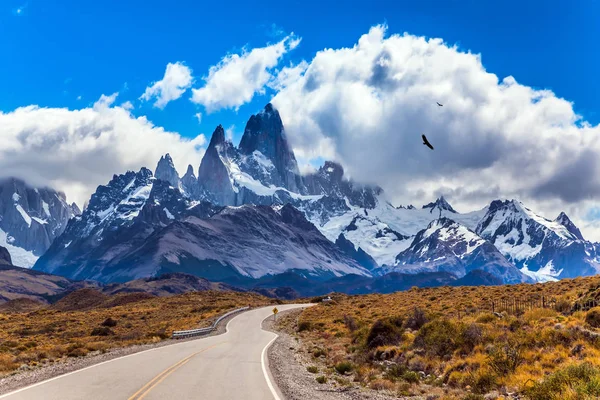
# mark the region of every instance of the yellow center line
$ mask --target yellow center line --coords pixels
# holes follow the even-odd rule
[[[214,347],[225,342],[220,342],[196,352],[174,364],[163,371],[156,376],[131,396],[128,400],[140,400],[144,398],[151,390],[161,382],[168,376],[185,364],[194,356]]]

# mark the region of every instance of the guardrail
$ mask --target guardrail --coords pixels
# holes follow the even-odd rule
[[[176,331],[173,332],[172,337],[173,339],[190,337],[205,334],[214,331],[217,327],[219,322],[231,315],[243,311],[247,310],[251,307],[246,306],[235,310],[230,311],[226,313],[221,316],[209,327],[194,329],[190,330]]]

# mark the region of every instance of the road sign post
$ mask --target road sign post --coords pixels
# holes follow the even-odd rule
[[[278,312],[278,310],[276,307],[271,311],[273,311],[274,319],[275,320],[276,320],[276,316]]]

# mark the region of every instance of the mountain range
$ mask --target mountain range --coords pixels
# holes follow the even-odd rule
[[[82,212],[66,202],[64,195],[48,189],[35,189],[16,179],[5,180],[0,187],[0,245],[8,248],[16,264],[36,270],[80,280],[89,279],[109,283],[182,272],[235,285],[271,288],[279,286],[301,287],[307,283],[352,291],[381,291],[410,285],[410,281],[449,284],[468,282],[482,284],[533,282],[596,274],[600,269],[599,245],[586,239],[564,212],[552,221],[538,215],[517,200],[495,200],[483,209],[468,213],[459,213],[442,197],[421,207],[391,205],[381,187],[361,184],[347,178],[340,163],[328,161],[315,172],[301,175],[279,113],[270,103],[263,110],[250,117],[238,147],[226,139],[223,126],[216,127],[197,172],[191,164],[181,178],[169,154],[162,156],[153,172],[147,168],[116,175],[106,184],[98,187]]]

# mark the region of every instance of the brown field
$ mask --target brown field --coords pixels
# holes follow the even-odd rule
[[[157,342],[171,337],[173,331],[208,326],[218,316],[230,310],[249,305],[253,307],[271,304],[273,300],[254,294],[218,291],[195,292],[169,297],[157,297],[138,293],[108,296],[91,289],[83,289],[67,296],[52,306],[30,301],[13,301],[0,306],[0,376],[13,372],[24,364],[31,367],[57,361],[69,357],[79,357],[95,352],[103,352],[111,348]]]
[[[306,366],[311,371],[320,371],[314,377],[319,381],[336,381],[341,385],[360,385],[400,396],[425,394],[440,399],[468,399],[511,398],[509,394],[532,399],[600,399],[600,308],[594,308],[588,311],[576,311],[577,305],[600,296],[600,276],[542,284],[487,287],[449,287],[414,289],[387,295],[376,294],[361,296],[333,295],[334,301],[304,310],[298,319],[281,319],[282,327],[294,331],[302,340],[303,350],[312,355],[313,364]],[[523,307],[498,313],[499,302],[515,304],[515,298]],[[496,301],[496,315],[491,310],[491,302]],[[540,306],[543,295],[545,308]]]

